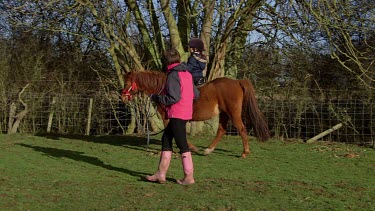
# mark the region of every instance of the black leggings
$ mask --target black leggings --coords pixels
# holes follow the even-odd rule
[[[174,118],[171,118],[163,134],[162,139],[162,151],[173,151],[172,142],[174,137],[177,146],[180,150],[180,153],[189,152],[190,150],[187,143],[186,130],[186,126],[187,120],[178,119]]]

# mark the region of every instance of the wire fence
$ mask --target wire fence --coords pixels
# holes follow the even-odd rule
[[[277,100],[272,102],[262,103],[263,110],[266,114],[269,126],[276,135],[280,137],[307,140],[323,132],[331,129],[340,124],[344,125],[339,129],[334,131],[321,138],[325,140],[344,142],[354,142],[374,145],[374,111],[374,100],[344,99],[338,99],[326,102],[322,102],[310,100],[297,100],[285,101]]]
[[[374,137],[375,105],[373,99],[342,99],[338,98],[331,100],[319,101],[308,98],[294,99],[290,100],[259,97],[258,102],[267,120],[272,135],[278,138],[307,140],[339,124],[343,125],[340,129],[333,131],[321,139],[323,140],[365,144],[374,146]],[[48,95],[40,93],[30,93],[22,97],[23,102],[27,105],[27,113],[19,125],[18,131],[22,133],[29,133],[33,134],[50,132],[55,133],[61,133],[95,135],[102,135],[125,134],[134,119],[131,114],[131,108],[121,102],[118,96],[109,97],[104,93],[98,92],[89,94],[70,94]],[[19,101],[16,94],[12,94],[0,101],[0,129],[1,133],[7,133],[10,126],[9,121],[11,116],[10,105],[15,102],[18,114],[25,108]],[[236,129],[230,124],[227,130],[227,134],[237,135]],[[252,135],[251,128],[248,128],[250,135]],[[138,127],[138,133],[142,131]]]

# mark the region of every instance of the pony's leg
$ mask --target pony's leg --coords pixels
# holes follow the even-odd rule
[[[200,149],[188,141],[187,143],[189,148],[192,152],[198,152],[199,150]]]
[[[222,137],[226,132],[227,122],[228,124],[229,119],[228,115],[225,113],[220,113],[219,118],[219,124],[216,137],[215,138],[211,143],[209,147],[206,150],[205,148],[204,154],[207,155],[213,152],[216,147],[218,143],[221,139]]]
[[[242,157],[245,158],[250,152],[249,148],[249,144],[246,127],[244,125],[240,115],[235,115],[237,116],[233,116],[232,121],[242,139],[243,146],[243,150]]]

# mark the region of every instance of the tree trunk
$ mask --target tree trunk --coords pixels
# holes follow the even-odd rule
[[[145,47],[146,53],[151,59],[153,63],[152,67],[153,66],[154,66],[159,69],[162,67],[160,55],[155,40],[151,37],[151,33],[148,31],[150,30],[144,20],[144,15],[143,15],[139,5],[136,3],[140,1],[132,0],[127,0],[125,2],[131,10],[135,19],[139,31],[142,37],[142,40]],[[152,2],[149,3],[152,4]]]
[[[150,106],[149,120],[152,133],[153,132],[157,132],[163,129],[164,128],[164,124],[161,118],[159,113],[158,112],[155,108],[154,106]]]
[[[190,130],[190,135],[193,136],[197,135],[201,133],[202,133],[204,124],[204,121],[193,121],[192,123],[191,121]]]
[[[15,115],[17,108],[15,104],[16,103],[12,103],[10,109],[10,119],[8,125],[9,126],[8,130],[8,134],[12,134],[16,133],[20,124],[20,123],[24,117],[25,117],[28,112],[28,106],[27,104],[23,102],[22,97],[21,99],[22,94],[30,84],[27,84],[20,92],[18,95],[18,99],[20,103],[24,106],[24,109],[15,116]]]
[[[127,129],[126,130],[126,134],[134,134],[134,133],[136,126],[136,112],[134,106],[130,106],[131,119],[130,124],[129,124]],[[135,102],[129,102],[132,104]]]
[[[202,28],[200,37],[204,43],[205,47],[205,53],[206,55],[210,55],[210,50],[211,36],[213,20],[214,9],[216,1],[214,0],[206,0],[208,1],[203,1],[204,7],[204,15],[202,23]],[[208,77],[207,72],[207,65],[203,73],[204,76]],[[209,57],[208,57],[207,58],[208,63],[210,59]]]
[[[217,78],[224,77],[224,69],[225,63],[226,49],[227,45],[226,42],[222,42],[224,43],[220,43],[214,58],[212,66],[208,79],[209,81],[213,80]]]
[[[14,122],[13,122],[11,127],[9,131],[8,129],[8,134],[12,134],[17,133],[17,131],[22,120],[26,115],[28,112],[27,106],[25,109],[18,114],[17,115]]]
[[[172,12],[171,9],[170,1],[168,0],[160,0],[161,7],[170,33],[170,39],[172,46],[172,48],[174,48],[180,52],[181,55],[182,53],[184,50],[181,42],[180,35],[176,21]],[[184,60],[186,59],[182,58],[180,59]]]

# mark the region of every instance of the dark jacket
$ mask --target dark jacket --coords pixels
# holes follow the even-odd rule
[[[190,56],[187,63],[188,69],[191,74],[192,74],[193,78],[200,77],[200,78],[203,77],[203,72],[206,66],[207,61],[205,57],[199,53],[193,52]]]

